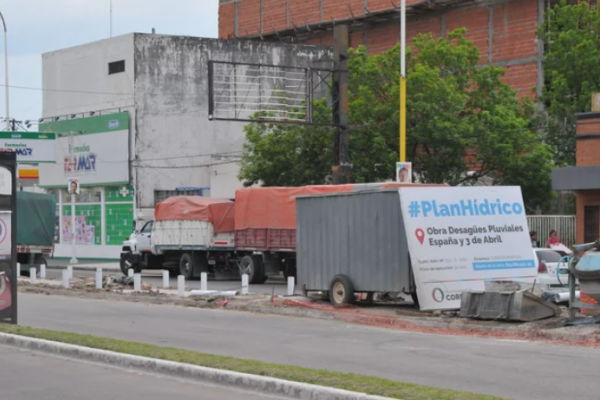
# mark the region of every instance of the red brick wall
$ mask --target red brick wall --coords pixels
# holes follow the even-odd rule
[[[507,65],[505,81],[518,91],[519,95],[534,96],[538,73],[536,59],[537,51],[536,30],[538,14],[538,0],[514,0],[507,3],[491,6],[491,15],[488,6],[452,9],[444,13],[425,13],[408,18],[407,35],[409,41],[419,33],[431,33],[436,37],[441,36],[443,26],[446,33],[460,27],[467,27],[467,36],[479,49],[481,53],[480,63],[487,63],[491,52],[492,62]],[[286,29],[288,19],[287,8],[289,3],[289,17],[288,30],[294,24],[299,27],[319,22],[351,18],[350,7],[355,17],[364,15],[364,0],[262,0],[263,34],[267,35],[273,32],[273,27],[278,30]],[[353,48],[365,43],[371,53],[382,52],[396,45],[400,39],[398,20],[389,22],[381,22],[374,25],[351,28],[350,44]],[[261,11],[261,0],[239,0],[238,5],[238,36],[255,35],[260,31]],[[235,31],[234,21],[234,3],[226,3],[232,0],[221,0],[220,14],[219,21],[219,34],[221,38],[231,37]],[[316,33],[301,43],[308,44],[332,45],[333,39],[330,33]],[[367,7],[371,12],[391,9],[390,0],[367,0]],[[492,18],[492,46],[490,50],[489,24],[490,14]],[[421,0],[407,0],[408,6]]]
[[[600,165],[600,138],[589,138],[585,139],[577,140],[576,147],[576,166],[595,166]],[[600,118],[596,119],[588,119],[578,120],[576,133],[577,135],[599,133],[600,131]]]

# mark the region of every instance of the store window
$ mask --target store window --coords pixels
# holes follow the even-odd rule
[[[102,188],[80,188],[80,194],[76,196],[75,213],[75,226],[76,244],[87,245],[102,245]],[[63,220],[61,236],[64,243],[71,243],[72,239],[72,221],[71,214],[72,210],[71,205],[71,196],[66,190],[62,191],[63,205]]]
[[[120,187],[107,187],[105,197],[106,239],[105,241],[106,245],[122,245],[123,241],[128,238],[135,228],[134,207],[134,189],[129,186],[122,186]]]

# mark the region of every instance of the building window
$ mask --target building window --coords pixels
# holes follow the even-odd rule
[[[585,206],[584,211],[584,243],[588,243],[596,241],[600,238],[600,206]]]
[[[118,73],[125,72],[125,60],[121,60],[121,61],[112,62],[108,64],[109,70],[109,75]]]

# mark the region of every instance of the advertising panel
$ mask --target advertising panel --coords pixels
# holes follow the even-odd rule
[[[16,310],[17,300],[17,283],[16,264],[17,258],[16,245],[16,227],[16,195],[17,155],[13,152],[0,152],[0,322],[9,322],[14,324],[18,323]]]
[[[123,184],[129,183],[129,113],[118,113],[106,115],[52,122],[40,125],[40,130],[57,132],[56,163],[40,166],[40,186],[47,188],[62,187],[71,179],[78,179],[81,186],[97,186]]]
[[[55,151],[56,137],[55,133],[49,132],[0,132],[0,151],[5,152],[15,152],[17,155],[17,162],[22,163],[30,163],[34,164],[43,163],[55,163]]]
[[[460,309],[461,292],[466,291],[483,291],[486,280],[510,280],[537,277],[537,266],[534,261],[520,187],[431,187],[427,188],[399,188],[399,194],[411,260],[421,310]]]

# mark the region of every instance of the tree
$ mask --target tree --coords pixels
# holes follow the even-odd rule
[[[598,69],[600,62],[600,13],[596,6],[591,7],[585,2],[575,5],[570,5],[564,0],[547,10],[542,26],[538,29],[538,37],[543,41],[545,54],[544,66],[545,84],[543,89],[542,100],[548,115],[547,141],[554,149],[556,163],[573,165],[575,161],[575,113],[590,111],[592,93],[600,91],[600,73]]]
[[[521,184],[527,196],[526,203],[529,209],[545,205],[550,200],[551,186],[550,177],[551,153],[534,131],[534,107],[530,99],[519,100],[515,91],[502,81],[504,69],[493,66],[479,66],[480,52],[469,40],[465,39],[465,29],[457,29],[445,38],[434,39],[431,35],[420,35],[412,40],[412,48],[407,55],[407,108],[408,120],[407,155],[419,180],[425,183],[447,183],[453,185],[471,185],[485,180],[491,184]],[[360,128],[352,129],[350,135],[350,153],[353,179],[358,182],[393,179],[399,144],[399,46],[382,54],[369,55],[363,46],[351,51],[349,62],[349,116],[351,124]],[[261,181],[267,186],[272,174],[289,167],[280,164],[282,154],[290,151],[269,147],[275,154],[256,153],[257,146],[265,146],[281,134],[278,128],[253,123],[246,127],[248,141],[240,176],[248,183]],[[288,180],[279,173],[278,184],[295,185],[315,182],[314,175],[299,171],[294,180]],[[315,132],[307,127],[295,127],[286,133],[297,143],[301,132]],[[323,178],[328,176],[333,159],[320,159],[324,169]],[[331,142],[331,134],[325,139],[319,136],[319,146]],[[307,140],[317,140],[313,135],[307,135]],[[262,172],[252,168],[261,165]]]

